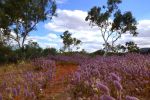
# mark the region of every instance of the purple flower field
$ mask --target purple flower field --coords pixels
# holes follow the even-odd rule
[[[45,100],[43,96],[44,90],[48,89],[51,84],[53,79],[57,71],[57,62],[63,62],[64,66],[67,66],[67,63],[76,63],[78,69],[73,73],[68,75],[67,85],[68,87],[67,91],[64,91],[68,94],[67,96],[68,100],[149,100],[150,96],[150,56],[148,55],[133,54],[129,54],[122,56],[110,56],[106,57],[98,56],[93,57],[82,55],[76,54],[78,55],[66,56],[50,56],[47,58],[41,58],[33,60],[30,65],[30,69],[26,69],[21,71],[9,71],[2,76],[0,81],[0,100]],[[59,100],[61,99],[53,99],[55,100]],[[62,100],[66,100],[62,98]],[[48,100],[50,99],[45,99]]]
[[[149,55],[129,54],[128,54],[124,56],[117,56],[103,57],[99,56],[89,59],[87,59],[87,62],[84,62],[80,64],[78,71],[74,74],[71,83],[72,92],[75,99],[75,97],[85,98],[91,100],[148,100],[149,97],[150,99],[150,59]],[[106,99],[108,98],[106,97],[110,98],[112,99]],[[136,97],[139,98],[140,99],[136,99]],[[135,96],[135,97],[131,97],[131,96]],[[95,97],[94,99],[92,98]]]
[[[147,33],[150,33],[150,1],[148,0],[125,0],[0,0],[0,100],[150,100],[150,35]]]

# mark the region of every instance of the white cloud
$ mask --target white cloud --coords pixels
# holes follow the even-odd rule
[[[50,39],[53,39],[53,43],[54,41],[57,45],[58,48],[60,44],[62,46],[62,41],[59,36],[58,36],[55,34],[54,33],[60,32],[62,33],[67,30],[69,30],[72,34],[72,36],[77,38],[81,40],[83,42],[81,47],[90,52],[93,51],[97,50],[101,48],[103,43],[103,40],[100,33],[99,29],[96,27],[91,28],[91,26],[89,26],[89,22],[86,22],[85,19],[86,15],[87,17],[87,12],[80,10],[60,10],[60,8],[57,12],[58,16],[53,18],[54,19],[50,22],[45,24],[45,28],[48,30],[55,32],[52,34],[50,34],[44,37],[38,37],[39,39],[43,38],[46,39],[44,40],[49,39],[48,41],[50,41]],[[133,41],[137,43],[139,47],[150,47],[150,20],[142,20],[138,21],[138,29],[139,35],[136,37],[132,37],[131,35],[127,34],[123,35],[119,41],[116,43],[124,43],[128,41]],[[59,44],[57,44],[58,42]]]
[[[138,29],[139,35],[137,36],[142,37],[150,37],[150,20],[141,20],[137,23],[139,23],[137,27],[138,27]]]
[[[124,38],[119,41],[125,41],[122,43],[129,41],[134,41],[138,46],[142,48],[145,47],[150,47],[150,19],[148,20],[139,20],[138,22],[137,29],[138,33],[139,33],[137,37],[132,37],[131,35],[127,34],[122,37]]]
[[[68,1],[66,0],[56,0],[56,3],[58,4],[62,4]]]
[[[55,34],[48,34],[48,37],[52,39],[57,39],[59,37]]]
[[[50,33],[44,36],[30,36],[30,40],[31,39],[34,41],[38,42],[40,46],[44,48],[49,47],[53,47],[59,49],[61,46],[62,48],[62,41],[59,36],[53,33]]]
[[[76,38],[81,40],[82,42],[81,49],[84,49],[90,52],[97,50],[101,48],[102,48],[102,44],[104,43],[99,30],[98,27],[93,27],[89,26],[89,22],[86,22],[85,19],[86,15],[87,17],[87,12],[80,10],[60,10],[60,9],[57,11],[58,17],[54,17],[52,21],[47,23],[46,23],[44,27],[48,30],[50,30],[51,33],[49,33],[43,36],[35,35],[37,36],[31,36],[27,39],[29,40],[31,39],[39,43],[41,47],[45,48],[46,47],[54,47],[58,49],[62,47],[63,46],[62,41],[60,37],[57,33],[62,33],[67,30],[69,30],[72,34],[73,37],[77,37]],[[142,20],[138,21],[138,25],[137,26],[139,34],[137,37],[133,37],[129,34],[122,35],[121,39],[118,40],[117,43],[124,43],[128,41],[133,41],[138,44],[139,47],[150,47],[150,19],[148,20]],[[11,34],[15,37],[16,35],[12,32]],[[62,1],[60,0],[56,1],[58,2]],[[14,44],[16,43],[14,42],[13,42]]]
[[[57,11],[58,17],[54,17],[52,22],[45,24],[45,28],[52,31],[56,32],[60,32],[62,33],[67,30],[69,30],[72,34],[73,37],[77,37],[76,38],[81,40],[82,41],[82,45],[81,48],[83,48],[87,50],[89,50],[91,44],[95,47],[94,49],[94,50],[98,50],[97,49],[98,48],[100,48],[102,41],[103,41],[100,34],[99,35],[99,31],[97,27],[90,28],[92,27],[88,25],[90,23],[85,21],[85,17],[87,16],[87,12],[86,12],[79,10],[72,10],[74,11],[68,10],[59,10]],[[98,45],[95,44],[98,43],[100,44]],[[96,47],[97,46],[97,47],[96,49]]]
[[[73,32],[77,30],[91,30],[91,29],[87,22],[85,22],[85,18],[87,15],[87,13],[83,11],[79,10],[73,10],[75,11],[67,10],[59,10],[57,11],[58,17],[54,17],[52,23],[47,23],[45,26],[46,29],[48,29],[52,30],[56,32],[63,32],[68,29],[71,31],[73,31]]]

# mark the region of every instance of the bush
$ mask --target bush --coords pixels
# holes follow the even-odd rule
[[[42,54],[44,55],[42,56],[55,55],[57,54],[57,50],[54,48],[47,48],[45,49],[44,49]]]
[[[8,62],[10,57],[12,56],[13,52],[11,48],[11,47],[0,44],[0,63],[4,63]]]

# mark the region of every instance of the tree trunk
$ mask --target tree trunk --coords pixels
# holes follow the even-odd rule
[[[107,56],[108,52],[108,45],[106,41],[105,43],[105,51],[103,55],[103,56]]]

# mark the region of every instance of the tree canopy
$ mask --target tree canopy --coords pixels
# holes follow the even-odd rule
[[[136,45],[138,44],[136,44],[132,41],[128,41],[130,42],[126,42],[126,47],[129,53],[130,52],[139,52],[139,47]]]
[[[137,24],[136,19],[135,19],[130,11],[123,13],[121,11],[118,7],[118,5],[123,1],[119,0],[108,0],[106,6],[105,5],[101,7],[94,6],[88,13],[88,15],[85,20],[88,21],[90,21],[90,25],[94,26],[98,26],[100,30],[102,37],[104,41],[105,54],[111,49],[113,51],[115,50],[114,47],[115,42],[120,38],[122,34],[129,33],[135,36],[138,34],[136,31],[137,28],[136,25]]]
[[[64,45],[63,49],[64,51],[68,49],[68,51],[71,51],[71,45],[73,45],[73,47],[79,45],[81,42],[81,40],[71,37],[72,34],[68,31],[66,31],[62,34],[64,35],[60,35],[61,39],[63,39],[63,43]],[[77,48],[78,50],[78,47]]]
[[[26,39],[30,32],[36,29],[36,26],[39,22],[44,21],[48,19],[53,19],[51,18],[55,15],[56,9],[56,5],[55,0],[0,0],[0,34],[3,34],[9,36],[9,39],[11,39],[15,40],[20,48],[24,48],[24,44]]]

